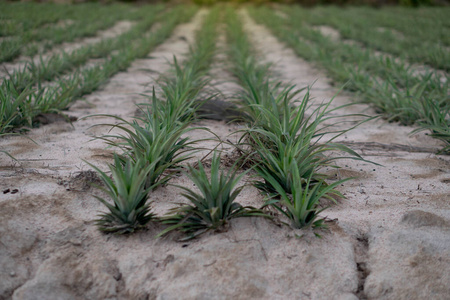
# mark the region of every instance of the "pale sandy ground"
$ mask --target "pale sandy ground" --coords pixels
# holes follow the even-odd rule
[[[92,225],[98,212],[105,209],[92,195],[99,192],[85,187],[85,180],[78,178],[79,172],[91,169],[84,160],[103,168],[112,160],[112,150],[99,140],[89,141],[95,136],[106,134],[108,126],[90,127],[95,124],[116,122],[111,118],[85,118],[72,124],[56,123],[31,130],[28,135],[36,144],[23,137],[9,137],[0,139],[0,147],[18,158],[19,164],[4,155],[0,155],[0,191],[18,189],[17,193],[0,193],[0,299],[359,299],[446,299],[450,291],[450,208],[449,204],[450,160],[448,156],[438,156],[429,152],[417,153],[359,146],[364,157],[383,166],[348,160],[338,162],[342,169],[328,171],[336,174],[336,178],[351,176],[357,177],[339,188],[348,197],[322,214],[335,221],[329,223],[330,231],[320,231],[321,238],[316,238],[311,230],[293,230],[262,219],[238,219],[231,222],[227,232],[207,234],[196,240],[179,244],[176,234],[159,239],[153,238],[163,227],[151,224],[148,230],[125,236],[103,235]],[[147,70],[166,72],[172,55],[180,57],[186,52],[205,13],[204,9],[190,23],[179,26],[170,39],[150,53],[148,58],[136,61],[126,72],[118,74],[101,90],[76,103],[67,113],[76,117],[102,113],[111,114],[130,119],[136,111],[136,104],[147,100],[139,94],[149,90],[158,74]],[[312,94],[316,101],[330,100],[337,91],[322,71],[304,62],[262,27],[257,25],[241,12],[246,28],[263,59],[276,63],[275,69],[282,79],[302,87],[313,83]],[[423,134],[407,135],[413,128],[390,124],[380,119],[364,124],[342,137],[341,141],[391,143],[437,149],[439,143]],[[175,187],[167,186],[156,190],[150,195],[155,213],[162,214],[176,203],[184,201]],[[237,89],[236,85],[225,81],[232,79],[221,62],[225,56],[219,52],[211,74],[223,100],[229,98]],[[203,119],[197,125],[205,126],[224,139],[236,140],[237,135],[227,136],[240,127]],[[261,205],[264,198],[252,187],[246,187],[237,201],[243,204]],[[374,113],[365,105],[356,105],[341,113]],[[353,100],[350,95],[342,93],[334,99],[334,105],[341,105]],[[173,179],[172,183],[193,187],[185,175]],[[199,146],[214,147],[218,142],[210,141]],[[219,148],[229,154],[233,151],[228,145]],[[205,133],[197,132],[192,137],[206,137]],[[224,42],[222,34],[218,46],[223,49]],[[203,157],[205,151],[196,156]]]

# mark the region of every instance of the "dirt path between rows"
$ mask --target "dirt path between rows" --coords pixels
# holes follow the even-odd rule
[[[112,159],[112,150],[99,140],[88,142],[91,138],[105,133],[109,129],[104,126],[90,128],[95,124],[115,121],[110,118],[88,118],[72,123],[55,123],[31,130],[29,135],[38,145],[23,137],[9,137],[0,139],[0,146],[20,160],[19,165],[4,155],[0,155],[0,192],[0,208],[0,299],[295,299],[346,299],[371,298],[382,299],[445,298],[448,293],[449,246],[450,214],[448,192],[450,163],[448,158],[428,153],[411,153],[402,151],[368,150],[365,157],[385,166],[342,160],[336,176],[353,176],[358,177],[340,188],[348,198],[323,213],[335,221],[329,223],[330,230],[321,232],[318,239],[311,230],[293,230],[262,219],[248,218],[233,220],[224,232],[207,234],[195,240],[179,244],[176,233],[160,239],[153,238],[163,227],[151,224],[148,230],[125,236],[104,235],[97,230],[93,221],[104,208],[91,194],[99,194],[85,185],[92,175],[84,160],[104,168]],[[118,74],[101,90],[76,103],[67,114],[78,117],[104,112],[131,119],[136,110],[135,104],[146,100],[141,94],[152,85],[158,74],[147,70],[167,72],[172,55],[183,58],[206,11],[202,10],[190,23],[178,26],[172,36],[145,59],[135,61],[128,71]],[[335,92],[323,73],[299,59],[264,28],[256,25],[243,13],[243,17],[256,47],[267,61],[274,62],[283,79],[304,86],[314,82],[313,95],[318,101],[330,99]],[[406,136],[411,129],[379,120],[367,123],[343,137],[343,141],[391,143],[433,147],[436,142],[424,135]],[[219,36],[219,50],[211,74],[220,98],[227,100],[238,89],[224,69],[224,34]],[[171,186],[157,188],[150,196],[156,213],[161,214],[183,200],[178,189]],[[222,121],[202,120],[193,126],[205,126],[222,138],[234,141],[238,136],[229,136],[239,125],[227,125]],[[264,200],[253,187],[246,187],[236,202],[258,206]],[[184,174],[173,179],[171,183],[193,187]],[[343,94],[335,99],[334,105],[348,103],[350,95]],[[346,112],[372,112],[365,106],[359,105]],[[208,141],[199,145],[213,149],[218,141]],[[223,144],[219,149],[231,155],[232,148]],[[204,132],[194,132],[191,137],[208,137]],[[199,153],[193,161],[205,155],[206,150]]]

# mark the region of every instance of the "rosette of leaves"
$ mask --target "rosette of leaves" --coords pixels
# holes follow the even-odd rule
[[[109,211],[99,215],[99,219],[96,220],[96,224],[101,231],[108,233],[124,234],[133,232],[138,229],[143,228],[155,217],[151,210],[148,200],[148,192],[155,186],[145,187],[148,175],[153,168],[153,164],[146,164],[143,160],[134,161],[128,158],[120,158],[117,154],[114,157],[114,165],[109,165],[109,169],[111,173],[111,177],[94,165],[90,164],[98,173],[105,187],[97,186],[111,198],[112,203],[101,197],[95,196],[99,201],[107,207]]]
[[[359,154],[344,145],[332,142],[338,137],[360,124],[360,122],[350,128],[340,130],[334,128],[339,124],[346,121],[335,121],[334,119],[352,116],[365,117],[359,114],[335,116],[329,114],[342,107],[329,109],[331,102],[320,104],[317,108],[310,110],[309,100],[311,99],[308,92],[296,107],[290,104],[290,98],[287,93],[278,104],[274,98],[270,101],[274,103],[269,107],[259,105],[254,108],[259,110],[259,119],[255,126],[244,130],[244,135],[241,140],[249,146],[255,166],[255,171],[265,180],[255,182],[255,186],[264,192],[270,193],[276,193],[276,189],[265,177],[269,176],[284,188],[285,192],[290,193],[294,184],[294,168],[299,175],[298,180],[304,184],[309,179],[312,184],[319,182],[327,177],[319,172],[323,167],[335,167],[334,162],[339,159],[345,158],[357,160],[364,160]],[[326,151],[337,151],[347,154],[343,156],[325,156]],[[370,119],[363,119],[363,123]]]
[[[243,206],[235,201],[244,186],[236,187],[238,183],[248,171],[237,175],[236,164],[227,172],[220,170],[220,156],[215,154],[211,163],[211,171],[209,179],[205,168],[201,162],[198,163],[198,170],[189,165],[187,174],[198,189],[198,193],[186,187],[178,186],[185,191],[182,195],[192,203],[175,208],[170,211],[168,216],[162,218],[162,223],[170,226],[161,232],[158,237],[174,230],[178,230],[188,235],[183,240],[194,238],[210,230],[217,230],[222,228],[232,219],[240,217],[253,217],[257,216],[268,217],[262,210],[247,206]]]
[[[299,173],[298,169],[294,166],[292,170],[292,182],[290,194],[286,192],[284,187],[279,184],[278,180],[266,172],[264,178],[273,188],[277,194],[275,197],[268,200],[265,205],[270,205],[280,212],[289,219],[291,227],[297,229],[308,227],[324,227],[324,219],[319,219],[319,213],[328,208],[320,206],[319,200],[326,199],[336,202],[335,197],[344,197],[341,193],[334,188],[351,178],[340,180],[331,184],[327,184],[322,180],[315,182],[311,181],[311,176],[304,182]]]
[[[174,172],[166,172],[178,167],[176,166],[190,158],[194,150],[190,146],[198,141],[190,141],[188,137],[182,136],[192,130],[201,129],[207,129],[196,127],[188,127],[193,117],[193,111],[181,121],[178,118],[183,107],[187,112],[191,106],[187,104],[181,107],[177,108],[173,106],[167,101],[160,101],[153,92],[152,102],[149,104],[140,108],[143,115],[142,117],[137,117],[132,121],[128,121],[122,118],[116,116],[106,115],[122,122],[116,125],[108,124],[104,124],[121,130],[121,133],[104,135],[98,138],[105,141],[108,145],[122,149],[124,153],[119,157],[129,158],[135,161],[142,160],[153,167],[148,176],[146,187],[153,186],[157,183],[164,184],[171,178]]]
[[[441,140],[444,144],[443,148],[437,154],[450,154],[450,102],[444,102],[440,103],[429,98],[425,98],[421,103],[422,109],[419,110],[423,118],[416,123],[421,127],[410,133],[412,134],[429,129],[431,137]]]

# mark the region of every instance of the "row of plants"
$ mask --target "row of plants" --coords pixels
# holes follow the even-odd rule
[[[169,226],[158,234],[158,238],[172,231],[176,230],[181,232],[186,236],[180,240],[192,239],[210,230],[220,230],[224,228],[231,219],[242,217],[255,217],[257,216],[268,217],[262,210],[249,206],[244,206],[236,201],[237,197],[244,187],[240,182],[247,172],[239,172],[239,161],[236,162],[226,171],[222,169],[221,160],[221,155],[215,150],[212,158],[210,167],[208,172],[202,161],[198,161],[195,167],[191,165],[187,166],[187,172],[185,172],[196,187],[197,191],[182,186],[178,186],[183,190],[182,196],[188,200],[189,204],[183,204],[170,210],[167,216],[161,218],[162,223]],[[205,28],[211,28],[196,39],[201,43],[197,43],[197,53],[202,48],[209,53],[208,58],[208,65],[210,65],[213,59],[215,44],[217,40],[217,27],[222,15],[223,6],[217,6],[211,14],[209,23],[214,23],[214,27],[206,24]],[[212,100],[213,97],[208,97],[205,101]],[[199,54],[198,59],[205,55]],[[197,108],[203,104],[200,102]],[[201,65],[198,62],[194,65]]]
[[[36,87],[28,86],[23,89],[16,86],[14,80],[7,80],[2,83],[0,87],[0,134],[10,132],[17,128],[24,126],[32,126],[36,116],[43,113],[56,113],[67,108],[76,99],[95,90],[104,83],[114,74],[125,69],[137,58],[145,57],[151,49],[164,41],[170,34],[176,25],[190,19],[197,9],[192,6],[180,6],[168,12],[163,15],[164,23],[156,30],[149,35],[144,36],[133,43],[111,55],[100,64],[93,67],[80,70],[68,77],[57,81],[53,85],[45,86],[39,85]]]
[[[335,161],[342,158],[363,160],[357,153],[345,146],[333,141],[356,125],[341,131],[333,128],[349,115],[333,116],[333,112],[343,107],[330,108],[331,101],[312,106],[309,89],[300,89],[276,80],[276,75],[270,71],[270,64],[260,63],[261,59],[255,54],[239,19],[234,10],[230,9],[227,12],[227,35],[230,46],[229,56],[232,63],[231,70],[242,87],[239,102],[244,112],[244,121],[248,124],[248,128],[241,130],[243,134],[238,147],[248,162],[253,166],[258,178],[253,185],[268,197],[265,206],[273,207],[287,218],[293,228],[301,228],[307,226],[322,227],[324,220],[318,217],[325,207],[319,201],[326,198],[334,202],[342,196],[335,188],[349,179],[344,179],[329,183],[330,177],[321,172],[326,168],[336,168]],[[333,156],[332,151],[346,154],[344,156]],[[301,92],[306,92],[302,98],[298,97]],[[361,116],[363,121],[367,120],[366,116]]]
[[[450,124],[449,76],[429,71],[421,74],[401,60],[377,55],[371,49],[362,49],[360,46],[333,40],[324,36],[318,31],[302,25],[294,12],[285,19],[268,8],[260,7],[249,9],[250,13],[256,21],[267,26],[281,40],[291,46],[298,55],[308,60],[316,62],[326,69],[331,77],[338,83],[345,84],[345,89],[358,93],[362,100],[371,104],[390,121],[398,121],[405,125],[417,124],[420,130],[430,130],[430,135],[445,142],[441,153],[448,153],[450,149]]]
[[[197,149],[192,146],[198,141],[190,139],[184,135],[193,130],[208,130],[204,128],[192,126],[199,106],[213,97],[208,90],[209,80],[207,74],[215,54],[220,8],[215,8],[206,16],[201,28],[196,34],[195,45],[191,47],[186,59],[181,66],[175,57],[171,72],[158,80],[157,85],[159,92],[157,97],[154,88],[149,103],[140,105],[143,116],[130,121],[115,117],[121,124],[112,126],[122,133],[106,135],[101,137],[108,145],[121,149],[121,154],[116,154],[114,164],[108,166],[113,178],[93,165],[105,184],[104,191],[113,199],[113,205],[103,198],[98,198],[109,209],[97,221],[100,230],[107,232],[128,233],[144,226],[151,221],[159,221],[169,226],[157,236],[161,236],[173,230],[179,230],[185,233],[187,238],[192,238],[211,229],[216,229],[230,218],[242,214],[243,208],[233,201],[239,192],[233,189],[240,178],[234,171],[227,173],[220,170],[220,155],[215,155],[212,161],[210,180],[201,160],[196,167],[188,166],[185,172],[198,188],[199,193],[184,187],[184,196],[190,203],[173,208],[168,215],[159,218],[151,211],[149,198],[154,189],[166,183],[183,168],[180,164],[193,157]]]
[[[447,96],[446,83],[441,81],[441,74],[431,71],[427,71],[419,74],[403,60],[399,58],[390,58],[389,56],[377,55],[375,51],[371,49],[365,49],[358,45],[341,41],[335,41],[330,38],[325,36],[318,30],[305,26],[297,14],[294,11],[286,20],[279,16],[274,20],[270,20],[270,25],[274,26],[278,21],[282,21],[274,28],[279,34],[283,34],[283,39],[289,39],[290,43],[295,44],[304,57],[309,60],[320,60],[331,71],[333,76],[340,82],[344,82],[348,81],[348,73],[353,72],[354,76],[358,80],[352,80],[345,88],[350,89],[357,90],[356,82],[360,83],[362,87],[365,86],[366,81],[371,79],[374,81],[380,79],[394,82],[399,88],[403,88],[421,83],[424,85],[428,92],[433,93],[439,97]],[[252,11],[253,16],[259,20],[265,17],[272,16],[273,13],[263,8]]]
[[[378,17],[385,11],[375,14],[368,14],[360,13],[367,11],[357,8],[349,9],[335,8],[329,7],[325,8],[321,7],[316,9],[309,10],[296,6],[282,6],[280,11],[294,13],[297,20],[301,20],[304,25],[327,25],[336,28],[344,39],[348,39],[358,41],[364,46],[389,53],[406,59],[412,63],[419,63],[428,64],[433,67],[447,71],[450,71],[450,53],[448,49],[450,42],[448,31],[445,26],[439,26],[437,19],[431,22],[433,26],[426,26],[416,19],[404,19],[400,17],[393,18],[391,23],[388,24]],[[409,30],[397,31],[388,25],[403,24],[406,26],[400,28]]]
[[[365,7],[351,7],[350,10],[357,16],[364,16],[377,26],[391,28],[401,33],[409,38],[413,38],[418,41],[422,40],[427,42],[442,43],[445,45],[450,45],[450,40],[445,28],[450,26],[450,22],[447,16],[448,16],[449,11],[448,7],[423,7],[420,9],[410,9],[399,7],[387,7],[376,10]]]
[[[133,6],[118,5],[91,7],[91,5],[81,5],[79,9],[72,15],[76,18],[72,22],[65,25],[44,26],[16,32],[14,36],[9,36],[3,39],[0,43],[0,62],[4,62],[12,60],[20,55],[32,56],[40,52],[47,51],[60,43],[73,41],[77,38],[93,36],[100,30],[106,29],[111,27],[118,21],[125,18],[129,20],[137,17],[142,18],[144,15],[133,13]],[[2,19],[2,27],[11,24],[27,22],[20,18],[12,20],[6,19]],[[148,5],[143,11],[151,12],[153,7]],[[8,11],[12,9],[8,6],[5,6]],[[26,18],[29,14],[25,14],[22,18]],[[67,14],[65,18],[69,18],[71,14]],[[57,13],[61,12],[56,8]]]
[[[226,12],[226,31],[229,47],[230,68],[242,87],[238,104],[243,112],[239,121],[247,123],[246,128],[241,130],[242,137],[236,147],[241,151],[242,159],[236,161],[228,171],[222,170],[220,154],[214,150],[209,171],[201,161],[182,170],[194,182],[195,190],[184,186],[177,186],[184,191],[182,195],[188,202],[170,210],[166,216],[158,217],[152,212],[149,200],[154,189],[170,180],[172,176],[183,168],[180,164],[193,157],[194,152],[201,150],[192,146],[198,141],[190,141],[185,135],[192,130],[208,130],[190,126],[195,120],[195,113],[202,104],[208,83],[207,72],[213,58],[217,33],[218,14],[222,7],[218,7],[207,17],[196,39],[196,46],[192,48],[185,63],[181,66],[174,59],[173,68],[174,72],[162,77],[158,84],[161,95],[156,97],[154,89],[150,103],[140,106],[144,117],[137,117],[131,122],[112,116],[121,123],[109,126],[121,132],[100,137],[109,145],[122,151],[114,156],[114,164],[108,165],[112,176],[92,165],[99,174],[106,186],[101,189],[113,200],[112,204],[103,198],[97,197],[109,210],[96,221],[100,231],[116,233],[128,233],[143,227],[151,221],[158,221],[168,226],[156,236],[160,237],[176,229],[186,235],[181,240],[194,238],[210,230],[221,230],[232,218],[245,217],[273,217],[263,208],[272,207],[285,216],[293,228],[314,227],[324,227],[324,220],[318,217],[325,208],[323,201],[327,199],[333,202],[342,195],[335,189],[350,178],[330,182],[331,178],[322,172],[326,168],[336,168],[335,161],[342,158],[364,160],[348,147],[334,142],[336,138],[358,125],[342,130],[335,130],[334,126],[343,122],[336,119],[349,117],[350,115],[334,116],[334,112],[342,107],[330,108],[331,101],[311,107],[309,90],[302,99],[297,99],[302,90],[275,80],[268,64],[260,63],[260,58],[256,56],[235,12],[229,8]],[[253,183],[267,199],[261,208],[242,205],[235,200],[245,185],[239,184],[243,177],[254,170],[256,179]],[[238,170],[245,164],[250,166],[245,172]],[[342,156],[328,155],[337,151],[346,155]],[[364,116],[359,115],[363,122],[369,120]]]
[[[89,59],[106,57],[116,50],[124,49],[147,32],[159,19],[157,18],[164,6],[154,7],[151,13],[149,13],[145,19],[135,25],[128,31],[116,37],[104,39],[97,43],[83,46],[69,53],[63,51],[59,54],[53,55],[45,59],[41,57],[38,63],[32,59],[26,63],[22,68],[14,70],[5,81],[10,81],[19,91],[24,89],[28,86],[42,83],[42,81],[50,81],[57,77],[86,63]]]
[[[188,202],[170,210],[166,216],[158,217],[153,213],[148,199],[155,188],[168,182],[175,173],[182,169],[181,163],[192,157],[200,149],[192,147],[197,141],[191,141],[183,135],[192,130],[207,130],[206,128],[188,127],[195,119],[195,113],[201,104],[198,100],[206,90],[208,82],[206,75],[214,54],[219,8],[213,10],[204,23],[196,38],[196,46],[192,48],[185,63],[181,66],[174,59],[173,68],[174,72],[162,78],[157,85],[162,95],[157,97],[154,91],[150,103],[140,107],[144,115],[129,122],[121,118],[115,117],[121,124],[109,126],[122,132],[101,137],[108,145],[121,149],[121,154],[115,154],[114,164],[109,165],[110,176],[93,165],[105,184],[103,191],[113,200],[112,204],[103,198],[97,197],[109,210],[96,221],[100,230],[109,233],[128,233],[143,227],[151,221],[158,221],[168,226],[156,236],[160,237],[176,229],[185,235],[181,240],[194,238],[210,230],[220,230],[232,219],[240,217],[272,217],[262,209],[242,205],[235,200],[245,185],[239,183],[247,173],[255,169],[260,180],[254,183],[269,198],[264,206],[273,206],[287,217],[295,229],[307,226],[323,227],[323,220],[317,218],[321,210],[319,200],[325,198],[335,201],[335,197],[343,196],[334,188],[348,179],[336,181],[331,184],[326,183],[327,176],[318,172],[323,167],[334,167],[333,162],[339,157],[325,157],[324,152],[332,150],[344,151],[356,160],[362,158],[344,146],[333,143],[333,139],[346,131],[339,131],[325,143],[318,143],[327,133],[322,131],[324,122],[331,120],[329,102],[314,109],[312,117],[305,117],[306,110],[310,108],[308,95],[301,100],[301,105],[297,107],[289,102],[301,91],[293,91],[294,87],[286,87],[279,91],[282,83],[272,83],[268,65],[258,64],[240,22],[233,10],[228,10],[226,18],[227,32],[234,72],[244,87],[241,105],[245,112],[244,119],[249,124],[237,148],[249,150],[243,155],[253,166],[244,172],[238,171],[243,161],[238,161],[227,171],[222,170],[220,154],[214,151],[209,172],[201,160],[182,171],[192,180],[196,189],[178,185],[183,191],[182,195]],[[280,130],[288,130],[285,134],[279,134]]]
[[[54,24],[62,19],[67,18],[72,19],[76,18],[78,13],[83,13],[85,8],[93,9],[97,9],[98,5],[91,5],[84,7],[80,6],[56,5],[49,3],[43,3],[39,4],[35,3],[11,2],[2,1],[0,4],[0,20],[2,25],[0,28],[0,36],[14,36],[47,25],[49,26]]]

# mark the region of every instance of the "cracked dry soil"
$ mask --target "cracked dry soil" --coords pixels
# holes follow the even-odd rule
[[[339,188],[347,197],[323,213],[331,220],[328,231],[320,232],[322,238],[318,238],[309,230],[293,230],[262,219],[249,218],[233,220],[225,232],[207,234],[196,240],[183,243],[176,242],[176,234],[155,240],[153,236],[161,230],[160,225],[150,225],[148,230],[125,236],[103,235],[92,224],[98,212],[105,209],[92,195],[99,192],[86,188],[82,178],[92,179],[84,159],[103,168],[107,162],[111,162],[112,152],[99,140],[90,141],[92,136],[104,134],[109,128],[102,126],[91,128],[95,124],[113,122],[107,118],[78,119],[90,114],[105,113],[131,118],[136,110],[135,104],[146,100],[142,95],[155,81],[147,70],[168,71],[167,59],[185,54],[206,11],[202,10],[190,23],[179,26],[168,40],[143,59],[137,61],[125,72],[118,74],[101,90],[76,103],[67,113],[77,119],[73,124],[55,123],[31,130],[29,135],[38,145],[21,136],[2,137],[0,145],[19,160],[19,164],[2,155],[0,159],[0,245],[0,299],[285,299],[446,299],[450,292],[450,209],[449,204],[450,158],[426,152],[409,152],[406,148],[370,147],[371,143],[387,144],[394,143],[415,147],[437,147],[436,142],[423,134],[407,135],[413,129],[377,120],[363,124],[340,139],[345,142],[369,145],[357,149],[365,158],[383,166],[348,160],[339,161],[341,169],[327,171],[337,177],[356,177]],[[337,92],[322,71],[300,59],[266,29],[256,24],[242,11],[241,16],[256,48],[263,59],[275,63],[274,67],[282,79],[302,87],[313,83],[312,94],[316,101],[330,100]],[[157,189],[151,196],[155,213],[162,214],[181,200],[178,189],[168,186]],[[233,77],[224,70],[223,53],[219,53],[211,73],[224,100],[236,91],[238,86],[228,81]],[[202,120],[198,124],[209,128],[223,139],[237,139],[228,135],[238,128],[222,121]],[[237,200],[244,205],[261,205],[262,198],[254,188],[246,187]],[[341,114],[359,112],[372,113],[371,109],[363,105],[353,105]],[[349,94],[341,93],[334,99],[334,105],[340,105],[353,100]],[[174,178],[174,184],[189,186],[189,180],[184,175]],[[224,50],[225,44],[222,35],[219,39],[219,52]],[[221,146],[223,151],[231,155],[232,147]],[[214,141],[199,146],[215,147]],[[193,133],[194,138],[204,133]]]

